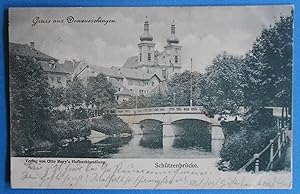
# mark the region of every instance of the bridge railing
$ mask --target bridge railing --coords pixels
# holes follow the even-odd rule
[[[117,115],[127,115],[144,114],[152,114],[171,113],[187,113],[185,112],[194,113],[206,113],[206,109],[202,106],[178,106],[176,107],[155,107],[147,108],[129,109],[117,109],[116,112]]]
[[[273,169],[273,165],[275,160],[281,158],[283,149],[287,142],[287,126],[285,126],[282,131],[277,133],[276,137],[270,140],[269,144],[262,150],[258,153],[254,154],[252,158],[241,168],[237,171],[240,172],[242,172],[246,170],[250,165],[254,163],[254,172],[256,173],[260,171],[261,170],[260,167],[260,158],[263,154],[267,153],[269,156],[269,161],[264,171],[268,171]]]

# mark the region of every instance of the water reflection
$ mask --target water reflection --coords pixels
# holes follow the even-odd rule
[[[72,142],[62,145],[52,147],[51,150],[45,151],[35,152],[33,156],[59,157],[91,158],[197,158],[209,155],[211,154],[211,135],[209,132],[209,127],[206,123],[195,120],[180,120],[172,124],[172,127],[177,137],[164,137],[162,133],[162,126],[156,127],[162,123],[150,121],[143,121],[143,128],[147,133],[143,135],[138,135],[127,137],[110,137],[94,135],[89,139],[86,139],[82,141]]]
[[[200,136],[187,136],[177,137],[174,139],[173,146],[175,148],[186,149],[184,150],[191,149],[195,149],[201,151],[210,152],[211,150],[211,141],[209,136],[202,136],[198,135]]]
[[[145,148],[154,149],[159,149],[163,148],[163,139],[161,135],[149,134],[147,135],[143,135],[139,143],[139,145]]]

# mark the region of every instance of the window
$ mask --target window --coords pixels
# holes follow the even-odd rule
[[[151,61],[151,53],[148,53],[148,61]]]
[[[175,63],[178,63],[178,56],[175,56]]]
[[[133,90],[134,89],[130,89],[131,93]]]
[[[57,83],[60,84],[61,84],[61,77],[57,77]]]
[[[139,80],[138,83],[139,87],[141,84]]]
[[[165,78],[166,80],[167,77],[165,68],[163,71],[162,69],[162,74],[163,78]]]
[[[119,100],[119,96],[116,96],[117,100]]]
[[[152,80],[152,86],[154,86],[154,82]]]
[[[139,56],[140,59],[140,63],[142,60],[142,53],[140,53],[140,58]]]
[[[121,91],[121,88],[119,86],[118,91]]]
[[[147,69],[147,73],[151,72],[149,70],[149,69]]]
[[[50,77],[51,83],[54,83],[54,77],[52,76]]]
[[[132,80],[128,80],[128,85],[132,85]]]

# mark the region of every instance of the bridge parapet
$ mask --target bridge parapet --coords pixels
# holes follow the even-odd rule
[[[129,109],[118,109],[116,110],[116,114],[120,116],[127,115],[135,115],[154,114],[159,114],[170,113],[168,114],[177,113],[191,113],[206,114],[206,110],[205,109],[203,106],[179,106],[175,107],[155,107],[147,108]]]

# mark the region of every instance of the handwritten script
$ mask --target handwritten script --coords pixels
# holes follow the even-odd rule
[[[214,168],[200,167],[205,163],[202,159],[190,160],[175,160],[129,159],[108,159],[104,160],[100,159],[61,159],[57,158],[53,159],[37,158],[12,158],[12,167],[11,172],[12,182],[12,186],[16,188],[149,188],[158,189],[181,188],[185,189],[204,188],[213,188],[211,189],[223,188],[289,188],[291,184],[291,174],[287,172],[280,173],[264,172],[256,174],[246,173],[226,172],[221,172]],[[159,168],[158,162],[162,164],[175,164],[173,165],[160,165]],[[184,165],[176,165],[182,163]]]

